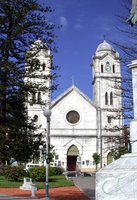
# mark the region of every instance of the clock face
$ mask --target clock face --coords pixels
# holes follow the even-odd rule
[[[107,70],[105,71],[110,71],[111,70],[111,66],[107,64],[105,68]]]

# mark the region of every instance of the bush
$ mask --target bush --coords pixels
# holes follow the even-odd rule
[[[4,170],[0,169],[0,176],[3,176],[3,171]]]
[[[96,169],[97,171],[97,166],[100,162],[100,155],[98,153],[94,153],[92,156],[95,164],[96,165]]]
[[[46,175],[45,167],[41,166],[43,167],[33,167],[29,168],[29,177],[36,181],[45,181]]]
[[[69,172],[68,177],[75,177],[76,175],[76,173],[70,173]]]
[[[84,177],[88,177],[92,175],[89,173],[84,172]]]
[[[24,171],[23,167],[17,166],[12,166],[6,165],[5,167],[4,165],[3,172],[3,176],[7,179],[12,181],[16,181],[15,182],[20,180],[21,178],[25,176],[26,172]]]
[[[39,167],[33,167],[29,169],[29,177],[36,181],[45,181],[46,177],[46,168],[43,166]],[[62,174],[62,170],[60,168],[52,167],[49,166],[48,170],[48,174],[49,176],[53,176]]]
[[[61,175],[63,171],[62,170],[61,168],[53,167],[49,167],[48,171],[49,175],[49,176],[60,175]]]

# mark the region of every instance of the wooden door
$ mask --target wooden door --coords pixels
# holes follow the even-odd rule
[[[75,171],[76,169],[76,160],[77,156],[67,156],[67,167],[68,171]]]

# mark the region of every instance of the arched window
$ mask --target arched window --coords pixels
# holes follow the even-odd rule
[[[31,72],[33,69],[33,65],[30,66]]]
[[[36,102],[36,93],[34,91],[32,94],[32,103],[35,104]]]
[[[37,121],[38,121],[38,115],[34,115],[34,120]]]
[[[45,62],[43,65],[43,71],[45,71]]]
[[[115,73],[115,65],[113,63],[113,73]]]
[[[101,64],[101,71],[103,74],[103,64]]]
[[[112,117],[108,116],[108,123],[111,123],[111,118]]]
[[[109,152],[107,156],[107,165],[111,163],[112,163],[113,159],[111,152]]]
[[[40,69],[40,64],[38,60],[36,60],[36,62],[35,69],[38,70]]]
[[[106,91],[105,96],[105,105],[108,105],[108,93]]]
[[[41,94],[42,93],[38,92],[38,103],[41,103]]]
[[[110,105],[113,105],[113,93],[111,91],[110,96]]]

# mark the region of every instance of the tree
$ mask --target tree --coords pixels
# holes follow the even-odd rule
[[[36,0],[2,0],[0,3],[0,159],[5,163],[6,159],[10,163],[13,158],[18,161],[26,161],[30,158],[35,155],[38,149],[39,145],[43,143],[41,134],[35,135],[33,134],[36,129],[37,128],[35,124],[36,118],[28,120],[25,103],[26,101],[28,92],[32,92],[36,86],[32,85],[24,85],[25,67],[25,53],[29,46],[40,37],[43,41],[47,43],[51,50],[56,50],[54,41],[55,33],[54,35],[55,25],[49,22],[48,21],[46,15],[53,10],[48,6],[42,5]],[[51,79],[56,78],[56,74],[57,73],[52,73]],[[53,85],[53,89],[56,89],[56,85]],[[52,66],[53,72],[56,67]]]
[[[106,142],[111,144],[112,145],[108,146],[108,150],[110,150],[112,155],[114,159],[118,159],[119,158],[123,155],[130,152],[131,150],[130,143],[129,138],[130,140],[129,130],[129,126],[127,126],[125,125],[123,129],[123,133],[122,135],[113,137],[109,136],[106,140]]]
[[[94,153],[93,156],[92,156],[96,166],[96,172],[97,170],[97,166],[100,162],[100,155],[98,153]]]
[[[131,71],[127,65],[133,60],[137,59],[137,47],[136,43],[137,39],[137,24],[135,24],[132,28],[127,21],[129,18],[132,5],[132,0],[123,0],[122,3],[121,8],[122,6],[122,10],[121,14],[116,14],[117,22],[118,22],[116,28],[120,37],[118,38],[121,38],[116,40],[118,41],[111,41],[119,50],[121,54],[122,59],[121,63],[122,63],[121,73],[122,71],[122,90],[123,104],[124,114],[125,124],[129,124],[130,120],[133,119],[133,103],[132,84],[132,80]]]
[[[124,123],[122,127],[116,127],[120,130],[121,128],[121,135],[118,136],[114,138],[115,137],[110,137],[106,139],[107,143],[112,141],[112,146],[108,148],[112,150],[113,157],[116,159],[123,155],[123,154],[128,152],[127,145],[128,147],[127,140],[130,145],[129,129],[127,128],[132,118],[133,120],[133,96],[132,91],[133,93],[132,86],[132,77],[130,68],[127,65],[133,60],[137,58],[137,48],[136,44],[137,40],[137,24],[135,24],[132,28],[127,21],[129,19],[131,7],[132,7],[132,0],[123,0],[121,6],[121,12],[120,14],[116,14],[117,22],[116,29],[119,36],[116,40],[110,39],[112,40],[108,40],[119,49],[120,55],[122,57],[121,64],[121,68],[122,78],[119,85],[118,80],[115,86],[117,90],[122,90],[122,101],[123,111]],[[116,116],[117,119],[121,116]],[[112,126],[112,131],[115,131]]]

